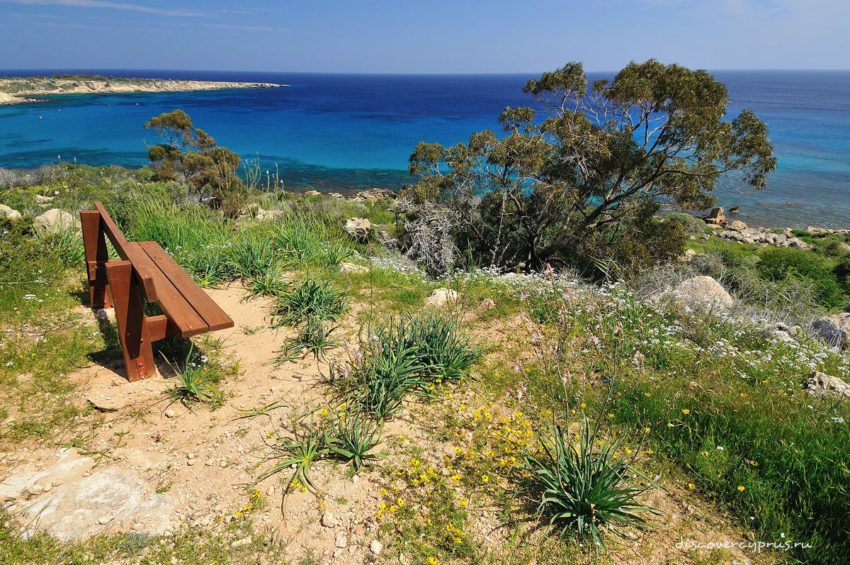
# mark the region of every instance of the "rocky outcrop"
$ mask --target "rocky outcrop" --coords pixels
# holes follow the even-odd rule
[[[35,227],[44,230],[71,229],[77,225],[77,220],[75,216],[63,210],[54,208],[47,211],[35,218],[34,223]]]
[[[850,313],[843,313],[829,316],[814,321],[811,326],[814,333],[829,345],[847,349],[850,349]]]
[[[349,199],[353,201],[373,201],[385,197],[395,198],[396,194],[394,191],[388,189],[374,188],[371,188],[357,192]]]
[[[718,207],[713,209],[705,219],[706,223],[716,226],[726,226],[726,219],[723,207]]]
[[[269,220],[273,220],[278,218],[283,215],[283,210],[265,210],[262,208],[258,208],[256,211],[256,219],[259,221]]]
[[[707,276],[698,276],[686,280],[681,283],[674,289],[666,293],[663,297],[686,303],[692,306],[702,306],[725,309],[729,308],[734,304],[734,300],[730,294],[725,290],[721,284],[711,277]]]
[[[141,478],[129,471],[113,467],[97,468],[92,458],[77,455],[68,450],[62,450],[54,464],[44,469],[37,469],[27,466],[16,469],[0,485],[0,498],[7,512],[27,527],[27,536],[42,531],[63,541],[84,539],[93,535],[133,530],[141,534],[162,534],[171,529],[170,515],[175,505],[168,495],[157,493]]]
[[[850,386],[842,379],[819,372],[815,371],[807,379],[805,388],[814,396],[827,397],[850,398]]]
[[[440,308],[451,302],[455,302],[458,297],[457,291],[447,288],[437,288],[426,298],[425,303],[428,306]]]
[[[354,217],[347,220],[344,228],[347,233],[353,237],[360,238],[365,238],[369,235],[371,227],[371,223],[368,219]]]
[[[369,268],[367,266],[346,262],[340,262],[339,265],[340,271],[344,273],[356,274],[359,273],[365,273],[369,272]]]
[[[5,204],[0,204],[0,218],[17,219],[21,217],[21,214],[17,211],[8,206],[4,205]]]
[[[806,231],[812,234],[850,234],[850,229],[837,229],[823,228],[811,226],[806,227]]]
[[[750,227],[745,223],[739,220],[735,220],[729,224],[727,229],[718,233],[718,237],[729,240],[752,244],[763,245],[770,245],[784,247],[791,247],[801,249],[809,249],[811,246],[807,243],[793,236],[790,229],[786,229],[781,233],[775,233],[767,229]]]

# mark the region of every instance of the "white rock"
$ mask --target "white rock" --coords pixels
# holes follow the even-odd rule
[[[333,514],[329,512],[325,512],[321,518],[321,523],[323,527],[330,528],[335,528],[338,524],[338,520]]]
[[[378,555],[380,554],[383,548],[382,543],[377,540],[372,540],[370,543],[369,549],[373,554]]]
[[[231,547],[239,547],[249,545],[251,544],[252,540],[250,537],[245,537],[247,538],[242,538],[231,543]]]
[[[0,218],[16,219],[20,218],[21,214],[17,211],[8,206],[4,205],[5,204],[0,204]]]
[[[35,201],[40,204],[45,204],[49,203],[53,201],[54,197],[48,196],[39,195],[35,195]]]
[[[348,542],[347,538],[345,534],[341,532],[336,538],[335,544],[337,548],[344,548],[346,547]]]
[[[313,190],[307,190],[309,191],[305,191],[304,194],[306,196],[319,196],[321,193],[319,191]]]
[[[347,233],[353,237],[364,238],[368,236],[371,228],[371,223],[368,219],[353,217],[346,221],[344,228]]]
[[[366,273],[370,270],[367,266],[351,263],[345,262],[341,262],[339,265],[340,271],[344,273]]]
[[[671,298],[677,299],[692,305],[700,305],[712,307],[729,308],[734,304],[734,300],[728,292],[714,278],[707,276],[698,276],[686,280],[681,283],[669,294]]]
[[[169,408],[165,410],[164,415],[168,418],[173,418],[177,415],[176,414],[174,410],[170,408]]]
[[[433,307],[441,307],[447,304],[447,303],[456,301],[458,297],[458,294],[456,290],[445,288],[437,288],[425,299],[425,305]]]
[[[34,223],[35,227],[40,229],[47,230],[69,229],[74,227],[78,224],[75,216],[63,210],[53,208],[47,211],[35,218]]]

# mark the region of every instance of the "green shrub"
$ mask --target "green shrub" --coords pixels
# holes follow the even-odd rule
[[[667,220],[679,223],[687,234],[699,235],[710,232],[711,230],[704,221],[692,215],[683,213],[671,213],[666,216]]]
[[[760,275],[767,280],[780,281],[794,275],[810,280],[815,284],[818,302],[829,308],[841,306],[846,302],[847,297],[844,293],[834,270],[834,264],[812,252],[793,248],[770,248],[761,252],[758,267]]]

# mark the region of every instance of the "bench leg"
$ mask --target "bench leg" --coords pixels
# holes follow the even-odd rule
[[[132,264],[128,261],[110,260],[105,265],[115,311],[119,336],[122,347],[128,378],[131,382],[146,378],[155,374],[156,369],[152,350],[151,327],[145,315],[141,293],[133,272]]]
[[[111,304],[107,291],[108,279],[105,268],[105,264],[108,259],[108,251],[104,232],[101,228],[101,217],[98,211],[80,211],[82,232],[89,286],[90,304],[93,309],[102,308],[109,308]]]

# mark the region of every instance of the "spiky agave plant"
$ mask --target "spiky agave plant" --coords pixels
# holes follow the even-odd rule
[[[275,364],[280,365],[293,360],[305,351],[313,353],[317,359],[324,358],[326,351],[338,345],[338,340],[330,337],[338,326],[329,327],[321,320],[311,315],[307,320],[296,337],[280,349]]]
[[[337,419],[329,430],[325,431],[325,442],[332,455],[346,461],[351,461],[354,473],[358,472],[366,460],[377,457],[370,451],[381,442],[381,429],[379,424],[365,417],[358,412],[353,414]]]
[[[174,371],[177,381],[174,387],[168,391],[168,394],[185,405],[188,402],[206,402],[217,404],[223,401],[223,393],[214,385],[220,380],[221,376],[214,367],[209,366],[201,360],[197,362],[193,361],[194,349],[192,344],[186,358],[184,365],[181,370],[166,360]]]
[[[549,524],[558,529],[561,535],[576,535],[582,539],[591,539],[595,549],[605,547],[601,528],[606,525],[609,531],[622,536],[617,526],[645,529],[647,523],[640,513],[656,513],[652,509],[638,502],[637,497],[648,489],[633,486],[630,482],[632,471],[628,464],[614,457],[620,446],[620,441],[609,444],[602,441],[597,450],[597,429],[592,430],[586,417],[577,439],[571,438],[561,426],[555,426],[537,434],[540,456],[528,455],[524,456],[524,467],[531,475],[525,486],[539,498],[538,513],[549,518]]]
[[[310,470],[313,464],[328,453],[324,440],[324,434],[320,428],[311,424],[300,430],[297,424],[294,429],[292,438],[282,438],[271,445],[273,453],[270,459],[278,460],[269,470],[262,474],[257,480],[257,483],[288,468],[293,468],[293,471],[283,490],[281,500],[281,514],[284,520],[286,519],[286,497],[294,482],[298,480],[315,494],[325,494],[322,490],[315,486],[310,477]]]

